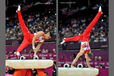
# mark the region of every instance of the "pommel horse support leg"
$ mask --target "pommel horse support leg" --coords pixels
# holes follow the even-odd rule
[[[6,60],[6,66],[16,69],[13,75],[14,76],[31,76],[31,69],[36,69],[38,74],[38,76],[45,76],[43,69],[49,68],[49,67],[53,66],[53,61],[51,60]]]
[[[58,68],[58,76],[97,76],[99,72],[99,70],[95,68]]]

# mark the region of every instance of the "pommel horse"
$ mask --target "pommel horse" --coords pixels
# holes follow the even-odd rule
[[[58,68],[58,76],[97,76],[99,72],[99,70],[95,68]]]
[[[15,71],[13,75],[14,76],[32,76],[31,73],[31,69],[36,69],[38,74],[38,76],[45,76],[45,74],[43,70],[44,69],[48,68],[52,66],[53,66],[53,60],[6,60],[6,66],[11,68],[15,69]]]

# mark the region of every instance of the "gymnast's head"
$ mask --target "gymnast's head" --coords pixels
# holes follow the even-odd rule
[[[93,59],[93,53],[89,52],[87,52],[89,58],[92,59]]]
[[[51,37],[51,36],[50,32],[49,32],[45,34],[45,39],[50,39]]]

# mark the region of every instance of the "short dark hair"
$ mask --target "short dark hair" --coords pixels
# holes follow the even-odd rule
[[[87,52],[89,58],[92,59],[93,59],[93,53],[89,52]]]

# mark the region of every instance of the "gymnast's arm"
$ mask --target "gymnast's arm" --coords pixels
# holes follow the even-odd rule
[[[37,46],[34,50],[34,52],[40,51],[39,50],[40,48],[43,43],[44,42],[39,42]]]
[[[35,41],[38,37],[43,35],[45,33],[42,31],[38,32],[37,31],[36,36],[35,34],[32,40],[32,48],[35,49]]]
[[[89,69],[90,68],[91,68],[88,55],[87,56],[87,52],[85,55],[86,63]]]

